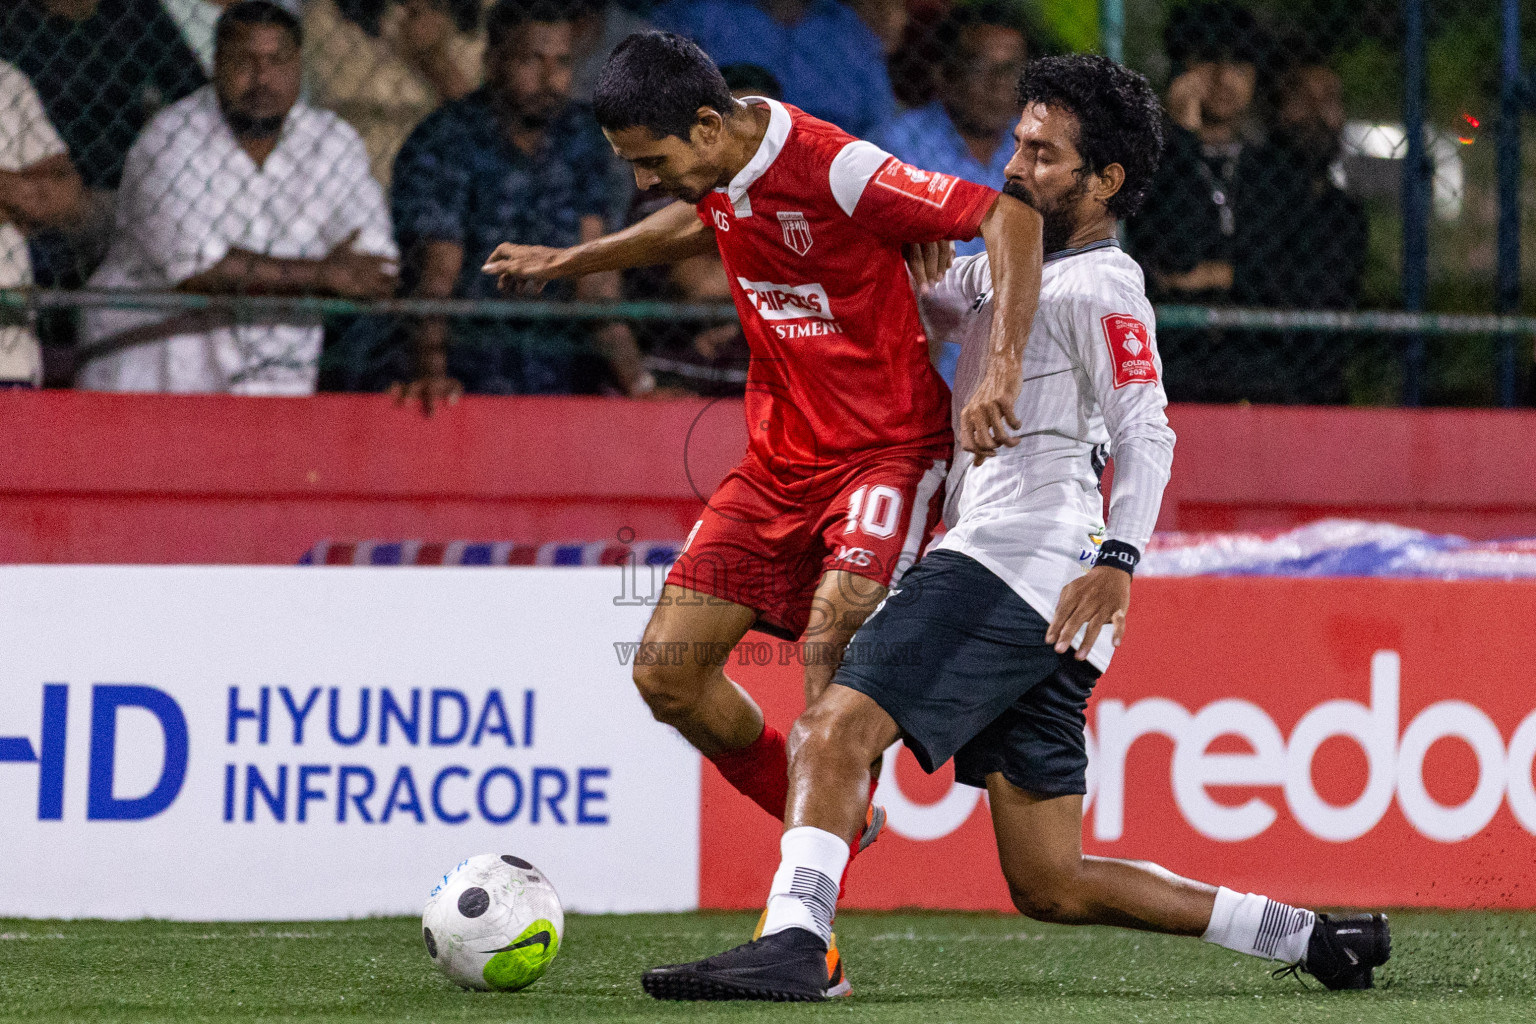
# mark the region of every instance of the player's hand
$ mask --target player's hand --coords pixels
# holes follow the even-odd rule
[[[740,332],[739,324],[729,323],[709,328],[696,335],[693,340],[694,351],[704,358],[712,360],[718,358],[722,350],[734,341]]]
[[[1214,85],[1210,65],[1202,64],[1181,74],[1170,83],[1167,96],[1167,108],[1174,122],[1190,131],[1199,132],[1203,122],[1203,107]]]
[[[521,295],[537,295],[549,280],[561,276],[559,265],[565,250],[550,247],[503,243],[494,248],[481,270],[497,277],[499,291],[514,291]]]
[[[1118,648],[1123,638],[1130,597],[1132,576],[1125,571],[1105,565],[1093,567],[1083,576],[1066,585],[1061,592],[1055,615],[1045,635],[1046,642],[1053,645],[1057,653],[1066,653],[1079,630],[1086,626],[1083,642],[1078,646],[1075,656],[1080,661],[1086,659],[1105,625],[1113,625],[1112,642]]]
[[[914,290],[920,295],[925,293],[939,283],[953,262],[954,256],[953,244],[947,241],[928,243],[908,243],[903,246],[903,251]]]
[[[446,353],[440,347],[418,352],[419,367],[416,378],[409,382],[395,382],[390,390],[396,405],[402,407],[414,402],[419,402],[424,416],[430,417],[438,405],[455,405],[463,394],[462,383],[447,373]]]
[[[987,372],[960,413],[959,436],[963,449],[974,454],[973,465],[979,465],[1003,446],[1011,447],[1019,444],[1019,437],[1010,431],[1017,431],[1023,426],[1013,410],[1022,384],[1017,367],[1008,367],[1005,373]]]
[[[360,229],[356,229],[320,260],[321,282],[326,291],[345,298],[364,299],[380,299],[393,297],[398,283],[398,266],[395,261],[375,254],[359,251],[356,247]]]
[[[455,406],[463,393],[463,386],[457,379],[444,375],[418,377],[408,383],[397,382],[391,386],[391,393],[397,406],[405,406],[413,402],[419,402],[424,416],[430,417],[438,405]]]

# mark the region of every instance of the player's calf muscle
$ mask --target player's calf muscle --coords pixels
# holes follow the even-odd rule
[[[839,685],[798,718],[789,738],[790,766],[790,793],[787,826],[811,825],[852,840],[863,825],[871,762],[896,738],[899,730],[887,714],[866,696]]]

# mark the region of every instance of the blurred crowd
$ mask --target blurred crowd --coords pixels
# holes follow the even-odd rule
[[[645,215],[667,200],[636,192],[586,108],[604,57],[628,33],[658,27],[695,38],[719,63],[736,95],[779,97],[921,166],[1001,188],[1018,113],[1013,88],[1029,57],[1061,48],[1013,0],[664,0],[656,5],[603,0],[10,0],[0,7],[0,285],[220,294],[489,299],[497,292],[479,265],[498,242],[570,246]],[[471,393],[731,394],[744,388],[747,351],[736,326],[375,316],[320,320],[218,310],[91,307],[0,312],[0,386],[70,385],[98,390],[304,394],[323,389],[384,390],[427,374],[445,374]],[[1368,238],[1363,206],[1345,190],[1340,160],[1345,111],[1337,73],[1226,0],[1173,7],[1164,28],[1170,144],[1149,200],[1124,232],[1156,302],[1345,309],[1358,303]],[[1162,331],[1168,389],[1177,400],[1339,401],[1341,366],[1300,377],[1274,363],[1275,335]],[[544,290],[542,299],[729,301],[720,261],[704,257],[627,276],[599,275]]]

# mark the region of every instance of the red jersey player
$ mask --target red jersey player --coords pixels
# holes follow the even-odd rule
[[[712,496],[671,573],[645,634],[647,644],[679,643],[710,658],[637,660],[633,678],[656,717],[680,730],[736,788],[781,819],[786,785],[785,739],[723,671],[723,654],[753,627],[818,645],[806,659],[806,697],[815,697],[829,682],[848,639],[904,569],[917,559],[939,517],[947,460],[952,452],[948,390],[933,368],[903,259],[902,245],[984,236],[998,296],[991,347],[996,363],[961,416],[961,441],[978,459],[1010,443],[1018,364],[1039,295],[1041,217],[1024,203],[980,186],[910,166],[833,126],[773,100],[734,100],[714,64],[696,45],[673,34],[641,32],[618,45],[603,69],[593,107],[615,152],[633,165],[638,188],[657,188],[681,200],[625,230],[566,250],[503,244],[484,266],[506,285],[661,263],[719,250],[752,354],[745,401],[750,450]]]

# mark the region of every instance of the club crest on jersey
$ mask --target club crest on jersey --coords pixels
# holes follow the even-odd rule
[[[1158,378],[1148,330],[1140,320],[1128,314],[1111,314],[1101,317],[1101,325],[1111,357],[1114,378],[1113,385],[1116,390],[1131,383],[1154,383]]]
[[[803,212],[778,212],[777,217],[780,223],[785,245],[798,255],[805,256],[812,246],[813,242],[809,223]]]

